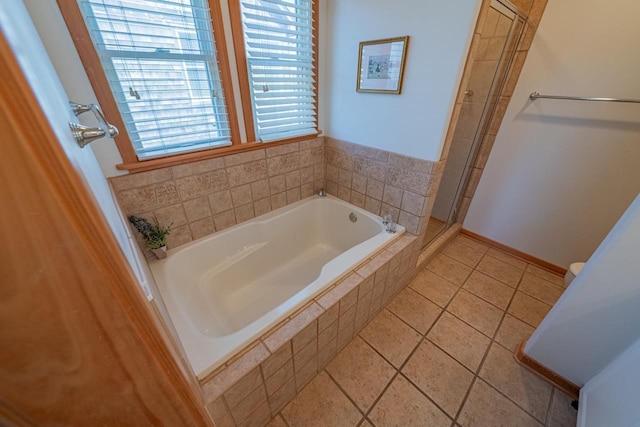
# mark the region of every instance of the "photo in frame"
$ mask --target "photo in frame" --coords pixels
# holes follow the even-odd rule
[[[400,37],[368,41],[360,42],[359,49],[357,82],[356,91],[364,93],[374,93],[397,94],[401,94],[404,67],[409,38],[409,36]]]

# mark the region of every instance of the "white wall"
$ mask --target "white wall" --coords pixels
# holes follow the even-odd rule
[[[70,100],[83,104],[94,103],[98,102],[66,26],[55,0],[23,0],[45,48]],[[91,143],[89,147],[94,152],[103,173],[107,177],[124,174],[127,172],[117,170],[114,165],[122,163],[122,159],[113,140],[104,138]],[[78,121],[86,125],[95,126],[95,122],[86,114],[79,117]]]
[[[78,122],[68,104],[69,94],[65,92],[28,13],[21,0],[3,0],[0,4],[0,28],[7,39],[40,105],[71,164],[82,179],[88,192],[93,195],[122,250],[148,296],[150,295],[146,285],[147,275],[142,266],[146,265],[126,225],[113,197],[109,186],[92,151],[87,148],[80,148],[72,137],[68,122]]]
[[[611,231],[576,278],[567,289],[529,339],[525,348],[525,353],[545,366],[581,387],[611,362],[640,337],[640,264],[638,260],[640,253],[640,195]]]
[[[640,427],[640,407],[637,403],[637,388],[640,381],[640,372],[637,368],[640,364],[640,340],[638,340],[613,362],[593,378],[581,389],[579,411],[577,423],[577,427]]]
[[[631,41],[640,40],[640,26],[636,23],[640,12],[640,2],[633,0],[555,0],[549,2],[495,143],[494,147],[465,221],[464,228],[555,264],[565,266],[574,261],[586,261],[606,234],[640,190],[640,105],[550,100],[528,101],[528,94],[536,90],[543,94],[605,97],[640,98],[640,56]]]
[[[428,160],[439,160],[440,153],[467,51],[481,0],[465,0],[461,2],[406,0],[399,2],[352,0],[320,0],[320,44],[318,76],[319,108],[319,127],[327,135]],[[77,102],[88,103],[97,101],[55,0],[23,0],[26,5],[66,91]],[[359,41],[390,37],[401,35],[411,35],[402,95],[356,94],[355,89],[358,46]],[[93,143],[92,148],[106,177],[126,173],[115,168],[122,160],[113,141],[106,139]],[[222,8],[232,75],[236,67],[226,6]],[[240,106],[237,77],[233,76],[236,104]],[[242,125],[242,141],[247,140]]]
[[[446,1],[438,0],[328,0],[328,20],[329,30],[327,40],[329,52],[327,63],[327,134],[332,137],[428,160],[439,160],[453,104],[481,0]],[[356,85],[359,41],[410,35],[405,69],[402,95],[356,93]]]

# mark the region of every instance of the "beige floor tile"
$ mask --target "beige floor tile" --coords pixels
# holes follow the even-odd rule
[[[479,271],[512,287],[516,287],[522,275],[522,270],[512,266],[505,262],[493,257],[486,255],[478,265],[476,268]]]
[[[473,269],[443,254],[440,254],[427,265],[427,269],[450,281],[454,284],[459,286],[462,285]]]
[[[532,264],[528,264],[526,268],[526,272],[527,272],[551,282],[559,286],[563,287],[565,286],[564,281],[564,276],[549,271]]]
[[[556,388],[553,392],[552,402],[547,419],[547,427],[575,427],[577,423],[577,411],[571,405],[572,399],[559,391]]]
[[[366,341],[396,367],[400,367],[408,357],[420,341],[422,336],[389,311],[385,309],[373,319],[371,323],[359,334]]]
[[[391,301],[387,308],[416,330],[422,334],[426,333],[435,321],[442,311],[442,309],[415,291],[410,288],[405,288],[402,292]]]
[[[367,419],[364,419],[362,423],[361,423],[359,427],[374,427],[372,423]]]
[[[426,337],[428,338],[465,366],[474,372],[477,370],[488,347],[491,341],[485,336],[470,326],[445,311]]]
[[[447,426],[451,426],[451,419],[435,405],[430,401],[408,381],[402,375],[398,375],[375,406],[369,415],[369,417],[375,425],[389,427],[397,426],[398,427]]]
[[[527,262],[523,260],[507,254],[498,250],[494,248],[490,248],[486,254],[493,257],[508,264],[521,270],[525,269],[527,265]]]
[[[408,286],[416,291],[441,307],[445,307],[449,302],[457,291],[458,287],[446,279],[430,271],[425,269],[415,277],[413,281]]]
[[[487,357],[479,374],[483,379],[496,388],[540,421],[544,422],[550,402],[552,387],[547,383],[534,374],[519,365],[513,357],[512,352],[494,343],[490,349]]]
[[[535,329],[526,323],[508,314],[507,314],[503,320],[496,335],[495,340],[512,351],[523,341],[528,339]]]
[[[472,294],[462,289],[454,298],[447,308],[447,311],[469,324],[489,337],[492,337],[497,329],[504,313],[503,311]]]
[[[462,263],[471,267],[475,267],[480,261],[489,248],[487,247],[482,247],[478,248],[471,245],[467,244],[463,238],[459,237],[447,245],[443,252],[448,256]]]
[[[287,427],[287,425],[280,414],[279,414],[269,422],[266,426],[267,427]]]
[[[296,398],[285,407],[281,414],[290,427],[307,427],[316,426],[320,427],[333,426],[353,427],[361,420],[362,415],[324,371],[323,371],[306,386]]]
[[[522,279],[518,290],[527,294],[550,305],[553,305],[563,293],[564,288],[557,285],[542,278],[536,276],[530,273],[526,272]]]
[[[518,291],[515,295],[507,311],[511,315],[525,322],[534,327],[537,327],[552,307]]]
[[[479,252],[482,251],[486,252],[489,248],[489,246],[477,240],[476,240],[464,235],[458,235],[455,240],[468,246]]]
[[[452,417],[456,414],[473,379],[474,375],[467,369],[428,340],[425,340],[419,347],[402,370],[403,374],[415,384]]]
[[[396,370],[358,336],[338,354],[334,360],[327,365],[326,370],[361,409],[368,410],[395,374]]]
[[[512,288],[484,274],[477,271],[474,271],[462,287],[464,289],[487,301],[505,311],[515,290]]]
[[[509,400],[479,378],[474,384],[462,410],[458,422],[461,427],[492,427],[496,426],[513,427],[540,427],[543,425],[536,420]]]

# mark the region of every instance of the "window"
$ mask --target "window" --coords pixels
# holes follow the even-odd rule
[[[253,128],[256,140],[269,141],[313,134],[317,133],[316,61],[315,38],[316,38],[315,11],[316,6],[312,0],[240,0],[240,16],[231,17],[241,21],[242,35],[244,46],[235,46],[237,58],[246,58],[246,64],[241,65],[239,60],[239,74],[246,76],[245,81],[240,81],[244,104],[250,103],[253,113],[252,118],[253,126],[247,125],[248,130]],[[233,30],[238,31],[238,21]]]
[[[118,169],[141,171],[257,148],[256,142],[278,141],[284,143],[318,133],[316,77],[317,51],[317,0],[64,0],[58,4],[105,116],[121,130],[115,141],[124,162]],[[241,144],[232,86],[219,1],[228,1],[243,111],[248,144]]]
[[[79,0],[80,9],[116,105],[137,159],[142,160],[230,145],[236,111],[230,111],[225,104],[225,89],[222,84],[221,68],[227,64],[219,64],[211,18],[207,0]],[[70,18],[65,14],[68,24]]]

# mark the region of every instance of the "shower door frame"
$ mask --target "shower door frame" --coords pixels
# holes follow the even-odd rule
[[[490,6],[502,13],[500,9],[507,9],[513,16],[507,39],[502,51],[481,116],[479,120],[464,168],[446,221],[443,228],[429,240],[422,242],[422,248],[426,247],[457,222],[459,210],[470,180],[470,171],[476,160],[482,142],[487,134],[488,129],[497,107],[498,101],[501,95],[516,55],[518,45],[525,29],[526,19],[520,15],[514,6],[503,0],[492,0]],[[502,77],[497,83],[496,79],[504,60],[507,64]],[[504,57],[507,47],[511,41],[514,47],[508,59]],[[514,29],[519,22],[522,24],[518,33],[514,35]],[[491,105],[490,100],[493,96],[497,100]],[[454,132],[460,122],[458,121],[453,131]],[[474,72],[472,67],[470,75]],[[495,95],[490,94],[495,90]]]

